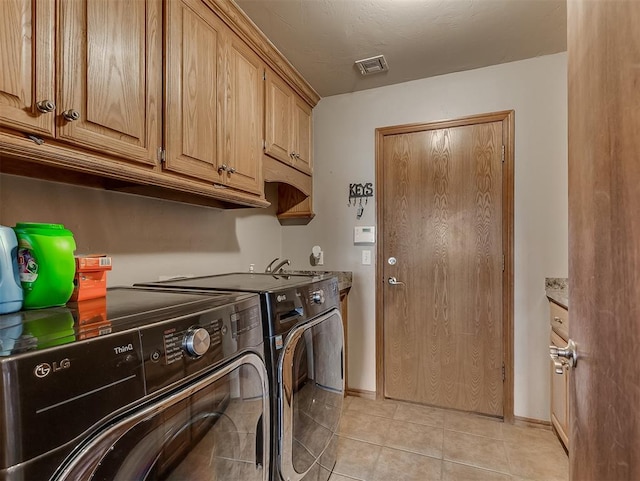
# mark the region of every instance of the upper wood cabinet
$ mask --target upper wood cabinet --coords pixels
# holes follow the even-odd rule
[[[158,0],[151,0],[129,3],[104,0],[75,0],[56,3],[50,0],[3,0],[0,4],[0,66],[0,123],[5,126],[39,136],[52,137],[131,160],[149,164],[155,164],[161,136],[160,125],[162,40],[160,27],[161,5]],[[59,5],[57,29],[55,6]]]
[[[215,183],[220,180],[218,158],[218,139],[221,135],[220,118],[221,114],[222,70],[220,63],[222,56],[222,38],[225,27],[215,14],[199,0],[173,0],[166,3],[166,81],[165,127],[166,169]]]
[[[224,58],[223,95],[224,102],[219,161],[224,182],[229,186],[246,191],[260,194],[264,192],[262,165],[262,146],[264,119],[264,85],[263,76],[265,67],[259,56],[252,50],[234,33],[228,31],[225,40]]]
[[[132,2],[105,0],[69,0],[59,2],[58,37],[60,63],[57,74],[58,99],[57,103],[58,137],[67,141],[140,162],[151,164],[157,163],[157,150],[161,142],[162,58],[161,2],[157,0],[143,0]]]
[[[263,191],[261,161],[264,98],[262,75],[264,67],[259,57],[245,44],[200,0],[167,1],[166,30],[166,98],[165,115],[166,169],[199,179],[261,195]]]
[[[54,136],[55,111],[48,111],[55,105],[54,62],[55,57],[54,20],[54,3],[50,0],[1,0],[0,5],[0,125],[21,131],[49,137]]]
[[[299,97],[285,81],[267,68],[265,83],[266,96],[265,109],[265,153],[270,156],[305,173],[311,174],[312,170],[311,119],[311,109],[305,101]]]

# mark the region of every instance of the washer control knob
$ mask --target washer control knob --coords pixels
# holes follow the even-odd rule
[[[323,304],[325,300],[324,292],[323,290],[320,290],[312,292],[311,297],[313,303],[318,304]]]
[[[209,348],[211,340],[210,341],[210,336],[207,330],[203,328],[190,328],[186,333],[183,342],[183,347],[187,354],[198,357],[204,355]]]

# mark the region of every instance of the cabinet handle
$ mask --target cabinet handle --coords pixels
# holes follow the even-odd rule
[[[289,155],[292,159],[295,158],[296,153],[295,152],[291,152]]]
[[[562,324],[563,324],[563,320],[560,318],[556,316],[554,316],[554,321],[559,323]]]
[[[226,164],[222,164],[222,165],[218,167],[218,172],[219,174],[223,172],[228,170],[228,168]]]
[[[228,169],[228,173],[231,174],[236,173],[236,169],[232,167]]]
[[[64,118],[68,121],[75,121],[79,119],[80,118],[80,114],[76,110],[70,109],[65,111],[62,114]]]
[[[54,102],[50,100],[43,100],[36,103],[36,105],[37,109],[42,113],[49,113],[55,110],[56,107]]]
[[[299,160],[300,159],[300,155],[299,153],[295,153],[295,158]]]

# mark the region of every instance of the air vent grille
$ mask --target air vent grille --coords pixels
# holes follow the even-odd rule
[[[383,72],[388,70],[388,66],[386,61],[383,55],[380,55],[372,57],[355,61],[355,63],[358,67],[362,75],[368,75]]]

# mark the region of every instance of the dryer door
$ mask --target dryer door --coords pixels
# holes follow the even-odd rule
[[[278,366],[280,398],[279,407],[281,412],[279,468],[283,478],[292,481],[303,479],[327,479],[332,472],[336,457],[337,434],[344,395],[343,328],[340,313],[335,309],[295,328],[288,336]]]
[[[256,354],[248,354],[202,378],[187,385],[155,402],[131,411],[78,447],[52,479],[59,481],[102,480],[124,481],[137,480],[176,480],[225,481],[229,480],[266,481],[268,477],[269,444],[264,433],[269,433],[269,408],[267,376],[263,361]]]

